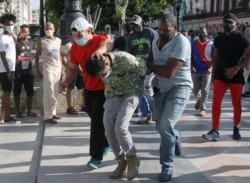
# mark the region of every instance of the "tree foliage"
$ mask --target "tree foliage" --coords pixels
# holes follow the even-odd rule
[[[237,3],[238,6],[247,7],[249,6],[250,0],[240,0],[238,4]]]
[[[175,0],[129,0],[128,5],[125,11],[125,21],[135,14],[138,14],[148,21],[150,17],[154,19],[159,17],[162,13],[164,9],[166,9],[168,4],[172,4],[172,5],[177,1]],[[101,17],[98,24],[98,25],[96,29],[102,31],[104,28],[105,24],[110,24],[113,30],[118,30],[119,23],[118,20],[119,15],[117,15],[117,9],[115,5],[115,0],[102,0],[104,1],[96,0],[82,0],[82,4],[83,14],[86,15],[86,7],[90,6],[91,11],[93,14],[98,4],[102,9]],[[63,14],[64,6],[64,0],[47,0],[45,5],[45,9],[47,14],[48,20],[52,22],[58,27],[59,25],[60,16]]]

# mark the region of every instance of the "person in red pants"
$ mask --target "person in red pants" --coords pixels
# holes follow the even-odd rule
[[[214,52],[212,61],[213,71],[214,85],[213,92],[212,115],[212,130],[207,133],[202,135],[202,137],[208,140],[213,141],[219,141],[219,129],[221,110],[221,104],[224,96],[228,88],[230,89],[233,108],[234,118],[233,139],[238,140],[242,138],[239,132],[239,128],[241,117],[241,98],[242,88],[244,83],[243,70],[244,67],[250,64],[250,43],[249,39],[240,33],[236,31],[237,17],[231,13],[227,13],[223,18],[223,24],[224,32],[214,40]],[[240,59],[244,53],[245,55],[245,59]]]

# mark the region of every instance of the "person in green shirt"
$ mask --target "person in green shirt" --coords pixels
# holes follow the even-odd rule
[[[110,176],[110,178],[119,178],[125,173],[127,173],[127,179],[131,180],[137,176],[140,162],[136,154],[136,150],[129,129],[129,123],[139,102],[139,98],[143,93],[143,89],[140,85],[141,79],[146,73],[147,69],[146,62],[142,59],[137,58],[130,54],[122,51],[115,52],[104,53],[102,58],[89,58],[86,63],[85,68],[86,72],[92,77],[101,77],[105,84],[105,92],[106,100],[104,104],[104,119],[105,135],[118,163],[118,166]]]

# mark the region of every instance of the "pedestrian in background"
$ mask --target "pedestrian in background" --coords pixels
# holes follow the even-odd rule
[[[76,86],[78,90],[82,90],[81,94],[82,100],[81,111],[85,111],[85,107],[84,88],[84,83],[82,73],[82,72],[79,67],[77,71],[76,77],[68,86],[66,92],[66,96],[67,108],[66,113],[68,114],[77,115],[78,113],[74,107],[72,101],[72,91]],[[65,67],[66,68],[68,68],[69,67],[70,57],[70,50],[73,43],[72,42],[69,42],[64,46],[61,49],[62,63]],[[74,39],[74,36],[72,36],[72,39]],[[67,69],[66,69],[66,73],[67,71]]]
[[[148,66],[151,72],[155,73],[155,80],[157,84],[154,89],[154,97],[155,105],[154,112],[156,121],[157,129],[159,132],[161,137],[160,148],[160,162],[162,170],[159,177],[159,182],[166,182],[172,180],[173,170],[173,163],[174,155],[181,156],[180,132],[174,128],[181,116],[190,97],[191,90],[193,85],[191,75],[191,46],[189,40],[178,31],[177,20],[173,15],[165,14],[159,19],[158,32],[159,36],[153,40],[152,46],[154,61],[154,63],[148,62]]]
[[[224,15],[223,20],[223,24],[224,32],[219,36],[215,38],[214,43],[214,50],[212,62],[213,72],[213,90],[212,113],[212,128],[207,134],[203,134],[202,137],[208,140],[213,141],[219,141],[219,128],[221,112],[221,106],[223,98],[228,88],[231,93],[231,97],[233,108],[233,121],[234,125],[233,130],[233,134],[232,138],[235,140],[241,139],[241,136],[239,132],[239,128],[241,119],[241,113],[242,109],[241,104],[241,97],[242,89],[244,82],[243,72],[243,68],[250,64],[250,43],[249,39],[240,33],[236,31],[237,17],[233,13],[229,13]],[[245,59],[243,62],[242,55],[245,54]]]
[[[35,59],[36,73],[38,79],[43,79],[43,109],[44,114],[43,118],[45,123],[53,124],[57,124],[57,120],[62,118],[56,114],[56,108],[58,97],[60,84],[60,80],[62,72],[62,61],[60,53],[61,39],[57,38],[54,33],[55,29],[53,23],[49,22],[45,24],[45,32],[46,36],[40,39],[37,44]],[[43,68],[42,72],[40,71],[39,64],[39,58],[40,54],[42,58]]]
[[[1,100],[2,106],[2,111],[1,116],[3,124],[4,123],[21,123],[20,121],[16,121],[13,117],[10,116],[11,112],[10,111],[10,96],[12,89],[12,83],[14,80],[14,75],[16,60],[16,50],[15,45],[17,41],[17,36],[15,32],[14,31],[14,26],[16,21],[16,17],[12,14],[7,13],[7,14],[2,15],[0,18],[0,23],[4,25],[4,33],[0,35],[0,79],[1,85],[3,92]]]
[[[208,34],[206,28],[202,27],[200,27],[198,33],[199,39],[196,40],[192,42],[192,55],[191,59],[192,63],[192,70],[193,88],[193,92],[196,97],[197,97],[197,101],[195,105],[195,109],[199,111],[199,115],[203,117],[205,117],[206,113],[206,104],[208,97],[209,90],[211,81],[212,66],[211,61],[212,61],[213,47],[213,43],[212,41],[208,39]]]
[[[118,163],[117,167],[110,176],[112,178],[120,178],[125,172],[128,180],[132,180],[137,176],[140,162],[136,154],[136,150],[129,129],[129,124],[135,110],[139,102],[139,95],[143,95],[143,91],[138,80],[145,75],[147,67],[145,61],[142,59],[137,58],[130,54],[122,51],[104,53],[104,59],[91,58],[86,61],[86,72],[93,77],[100,77],[104,80],[105,86],[105,92],[106,100],[104,104],[105,111],[104,112],[104,120],[105,134]],[[127,167],[128,171],[126,172]]]
[[[32,112],[32,106],[34,91],[34,77],[32,73],[32,57],[31,52],[34,47],[35,49],[35,43],[31,40],[29,38],[30,33],[30,29],[28,25],[25,24],[20,26],[20,39],[17,41],[16,46],[16,52],[17,56],[16,61],[16,67],[14,77],[15,75],[14,83],[14,87],[13,91],[14,95],[14,100],[16,111],[16,117],[19,118],[23,118],[23,116],[22,112],[20,108],[20,96],[22,92],[22,87],[23,85],[27,95],[26,98],[26,103],[27,111],[26,113],[28,117],[37,117],[37,114],[34,112]]]
[[[153,62],[152,52],[151,45],[152,47],[152,42],[155,37],[157,37],[157,32],[154,30],[150,28],[146,27],[143,26],[143,22],[142,18],[138,15],[133,15],[130,20],[130,25],[132,32],[129,36],[128,38],[127,45],[127,49],[126,51],[138,58],[144,59],[144,60]],[[150,96],[145,92],[143,96],[139,98],[141,99],[140,100],[138,108],[139,108],[141,113],[141,117],[138,121],[139,124],[143,124],[148,123],[153,120],[152,119],[152,114],[154,106],[153,105],[153,100],[152,96]],[[142,78],[141,84],[143,89],[144,88],[144,84],[143,79],[145,78]]]
[[[82,70],[85,86],[85,103],[86,111],[91,119],[90,138],[90,154],[91,158],[88,162],[87,165],[94,169],[99,168],[103,159],[103,156],[107,154],[110,149],[106,138],[105,133],[103,122],[103,116],[104,110],[103,105],[105,101],[104,90],[105,86],[101,78],[96,77],[92,77],[87,74],[85,70],[85,64],[87,59],[91,56],[102,57],[102,54],[108,51],[111,51],[113,46],[112,40],[103,35],[92,34],[91,26],[87,20],[81,17],[77,17],[72,23],[70,28],[73,36],[75,36],[75,41],[74,41],[70,51],[70,63],[67,71],[67,75],[65,80],[62,84],[62,89],[67,88],[68,84],[73,81],[76,75],[79,66],[79,64]]]

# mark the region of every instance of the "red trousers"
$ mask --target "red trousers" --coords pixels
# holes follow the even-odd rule
[[[242,109],[241,104],[241,97],[243,84],[237,83],[226,83],[220,80],[216,79],[215,79],[213,83],[214,83],[213,94],[212,113],[212,128],[218,130],[219,128],[221,112],[221,106],[223,98],[228,88],[229,88],[231,93],[231,97],[233,108],[234,120],[234,124],[235,126],[239,125],[241,118],[241,113]]]

